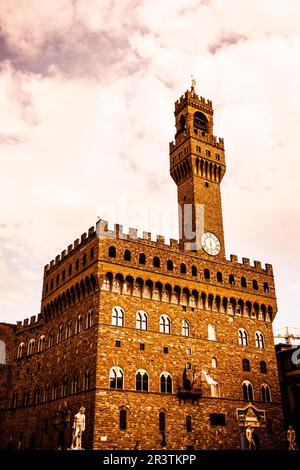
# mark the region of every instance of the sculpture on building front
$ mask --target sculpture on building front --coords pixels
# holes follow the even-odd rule
[[[83,450],[82,447],[82,435],[85,430],[85,408],[81,407],[79,411],[74,417],[73,427],[72,444],[71,449],[74,450]]]
[[[256,449],[256,445],[253,436],[254,430],[252,426],[248,426],[246,430],[246,438],[248,442],[248,449],[250,450],[254,450]]]
[[[296,442],[296,435],[295,431],[292,426],[289,426],[287,432],[288,450],[298,450],[298,446]]]

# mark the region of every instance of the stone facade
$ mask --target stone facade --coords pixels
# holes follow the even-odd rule
[[[214,256],[208,254],[199,246],[193,251],[186,249],[184,233],[180,241],[172,240],[167,245],[161,235],[154,241],[147,231],[140,238],[134,228],[124,235],[121,224],[110,230],[106,221],[100,220],[84,234],[45,267],[41,307],[41,313],[15,325],[0,324],[0,338],[5,344],[7,351],[0,377],[0,399],[1,419],[0,446],[5,449],[10,438],[20,448],[56,449],[70,447],[73,416],[83,404],[86,409],[86,430],[83,437],[83,446],[87,449],[133,449],[139,440],[142,449],[241,449],[241,434],[250,422],[255,428],[260,448],[276,449],[282,447],[284,433],[278,376],[274,348],[272,325],[277,309],[272,265],[263,266],[256,260],[252,266],[246,257],[239,263],[236,256],[225,257],[220,185],[225,172],[224,141],[213,136],[213,111],[211,102],[198,97],[192,87],[175,105],[176,129],[175,143],[170,144],[170,172],[178,187],[179,205],[191,204],[193,208],[193,229],[198,233],[200,227],[195,208],[197,203],[205,205],[203,229],[216,235],[220,242],[220,251]]]

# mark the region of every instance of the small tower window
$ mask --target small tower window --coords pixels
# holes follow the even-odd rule
[[[245,277],[242,277],[241,280],[241,287],[246,288],[247,286],[247,282]]]
[[[120,410],[119,421],[119,429],[122,430],[126,430],[127,428],[127,410],[123,409]]]
[[[268,293],[270,289],[269,290],[269,285],[266,281],[264,284],[264,292]]]
[[[235,283],[235,279],[233,274],[230,274],[229,277],[229,284],[234,285]]]
[[[252,285],[253,285],[253,289],[256,290],[258,290],[258,284],[257,280],[253,280]]]
[[[265,374],[266,372],[267,374],[267,365],[265,361],[261,361],[260,364],[260,372]]]
[[[206,280],[210,280],[210,271],[207,269],[205,269],[204,272],[204,277]]]
[[[242,362],[243,371],[248,372],[250,372],[250,361],[247,359],[243,359]]]
[[[197,270],[196,266],[192,266],[191,270],[192,276],[195,276],[196,278],[197,274]]]
[[[124,260],[129,261],[131,261],[131,254],[130,250],[126,249],[128,250],[125,250],[124,255]]]
[[[180,267],[180,271],[182,274],[186,274],[186,266],[183,262]]]
[[[85,266],[87,261],[87,257],[85,253],[84,253],[82,257],[82,262],[83,266]]]
[[[172,271],[173,271],[173,261],[169,260],[167,262],[167,270]]]
[[[146,257],[144,253],[140,253],[139,256],[139,264],[141,264],[145,265],[146,263]]]
[[[223,278],[222,277],[222,273],[221,272],[217,272],[217,281],[221,283],[222,283]]]
[[[206,116],[202,113],[197,111],[197,112],[194,113],[194,116],[193,125],[195,129],[199,129],[205,132],[207,132],[208,128],[208,121]]]
[[[154,257],[153,260],[153,265],[154,267],[158,267],[159,269],[160,265],[160,259],[158,257]]]
[[[108,251],[109,257],[114,258],[116,258],[116,248],[114,246],[110,246],[109,249],[109,253]]]
[[[72,264],[70,264],[68,268],[68,275],[71,276],[72,274]]]

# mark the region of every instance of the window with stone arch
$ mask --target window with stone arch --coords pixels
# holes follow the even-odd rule
[[[165,371],[161,373],[160,378],[160,392],[163,393],[167,393],[172,394],[172,377],[170,373]]]
[[[183,321],[182,319],[182,335],[188,337],[190,336],[190,325],[189,321],[184,319]]]
[[[141,391],[148,392],[149,388],[149,379],[147,371],[143,369],[139,369],[136,373],[136,389],[137,391]]]
[[[171,321],[168,315],[164,314],[160,316],[160,332],[163,333],[170,334],[171,332]]]
[[[208,131],[208,120],[206,116],[202,113],[198,111],[197,110],[194,114],[193,121],[193,125],[195,129],[199,129],[202,131],[207,133]]]
[[[110,389],[123,389],[124,387],[124,373],[122,369],[118,366],[115,366],[110,369],[109,378],[110,385]]]
[[[148,317],[146,312],[141,310],[137,312],[136,313],[136,329],[143,330],[147,330],[148,328]]]
[[[0,364],[6,364],[6,349],[5,342],[2,340],[0,340]]]
[[[254,399],[253,386],[251,382],[247,380],[245,380],[242,385],[243,399],[246,401],[250,401],[251,403]]]
[[[94,309],[90,308],[87,313],[86,326],[86,328],[91,328],[93,325],[93,310]]]
[[[247,346],[248,344],[248,335],[247,331],[243,328],[240,328],[238,331],[238,344],[242,346]]]
[[[217,359],[214,357],[212,357],[211,364],[211,368],[217,368]]]
[[[112,310],[112,325],[114,326],[118,326],[123,327],[124,325],[125,314],[123,308],[119,306],[115,306]]]
[[[244,358],[242,361],[242,367],[243,371],[248,372],[250,372],[251,368],[250,365],[250,361],[248,359]]]
[[[216,330],[214,326],[210,324],[208,326],[208,340],[215,341],[216,341]]]
[[[218,382],[214,382],[216,383],[211,384],[211,397],[218,398],[220,397],[220,386]]]
[[[34,353],[35,345],[35,341],[34,339],[30,339],[29,344],[28,342],[27,353],[28,355],[32,355]]]
[[[38,341],[38,352],[42,352],[45,349],[46,339],[45,335],[44,335],[40,336],[40,337]]]
[[[22,358],[24,355],[25,346],[24,342],[23,342],[19,344],[17,354],[17,358]]]
[[[262,401],[268,403],[272,401],[271,398],[271,394],[270,387],[266,384],[265,383],[261,385],[261,393]]]
[[[260,372],[266,374],[267,372],[267,365],[265,361],[260,361]]]
[[[82,330],[82,316],[80,313],[77,317],[76,324],[76,334],[79,334]]]
[[[265,343],[264,336],[260,331],[256,331],[255,334],[255,344],[257,348],[264,349],[265,347]]]

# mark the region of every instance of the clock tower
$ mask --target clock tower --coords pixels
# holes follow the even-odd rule
[[[175,141],[170,143],[170,173],[178,188],[179,222],[179,236],[181,245],[184,250],[193,251],[206,257],[225,258],[225,252],[222,213],[220,185],[226,170],[224,144],[223,139],[215,137],[213,133],[213,113],[212,102],[196,95],[195,83],[193,79],[191,88],[175,103],[175,124],[176,128]]]

